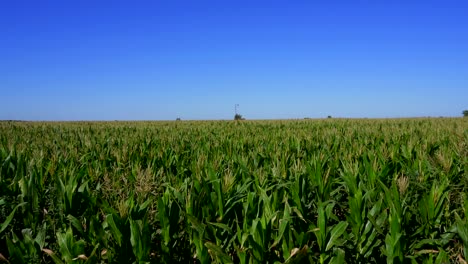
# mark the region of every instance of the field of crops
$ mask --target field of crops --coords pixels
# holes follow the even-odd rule
[[[468,257],[468,118],[361,120],[332,119],[326,120],[259,121],[95,122],[54,123],[0,122],[0,263],[392,263],[466,263]]]

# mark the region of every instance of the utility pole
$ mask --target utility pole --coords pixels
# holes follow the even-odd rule
[[[235,115],[239,114],[238,113],[238,110],[239,104],[235,104],[235,108],[234,106],[235,110]]]

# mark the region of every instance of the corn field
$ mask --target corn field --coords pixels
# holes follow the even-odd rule
[[[419,119],[351,120],[345,119],[265,121],[98,122],[0,122],[0,263],[299,263],[468,263],[468,118],[440,118],[436,119]]]

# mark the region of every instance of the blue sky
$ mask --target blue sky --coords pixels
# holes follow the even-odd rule
[[[233,119],[235,104],[239,104],[239,112],[248,119],[297,118],[310,117],[401,117],[424,116],[460,116],[462,111],[468,108],[468,1],[193,1],[34,1],[8,0],[0,2],[0,119],[45,120],[174,120],[178,117],[185,119]]]

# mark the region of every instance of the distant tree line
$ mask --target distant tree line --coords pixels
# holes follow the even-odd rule
[[[236,115],[235,113],[234,120],[244,120],[246,119],[241,116],[243,115],[241,115],[237,113]]]

